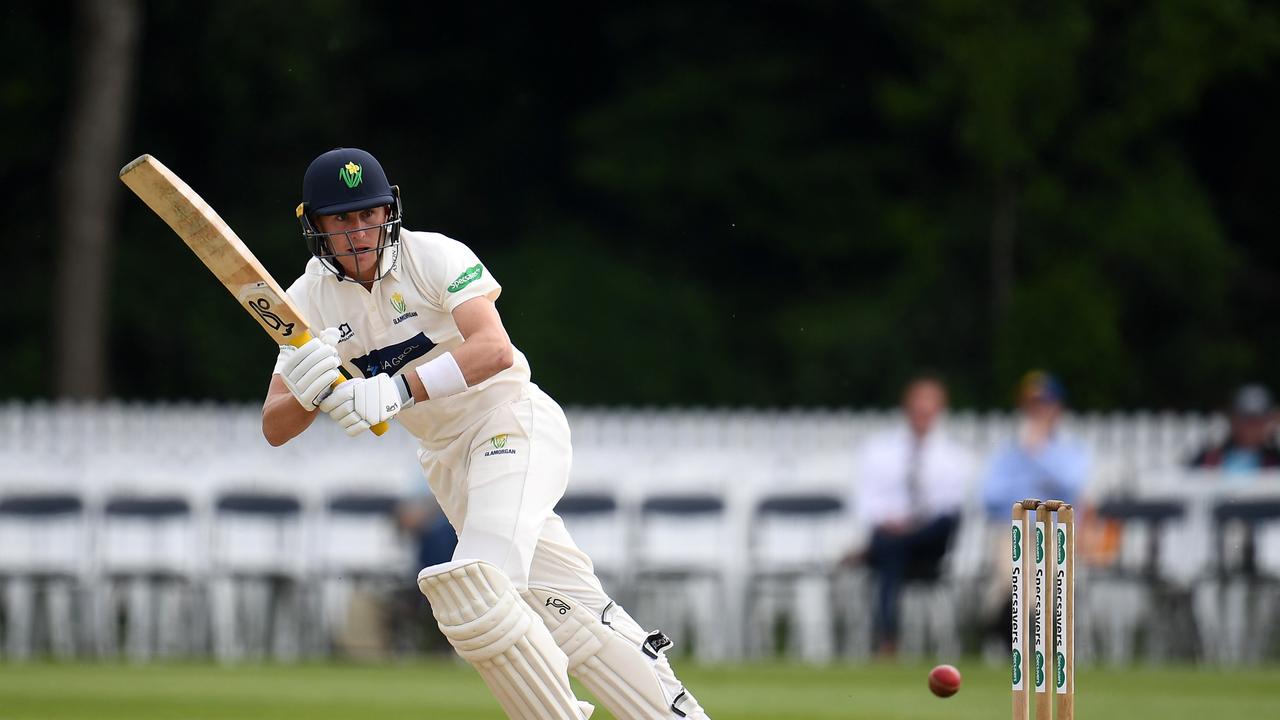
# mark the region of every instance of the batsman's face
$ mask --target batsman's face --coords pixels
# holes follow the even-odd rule
[[[378,274],[378,255],[377,250],[382,233],[381,224],[387,221],[389,214],[388,207],[377,207],[353,212],[317,216],[315,220],[319,232],[331,234],[329,240],[332,252],[337,255],[336,260],[349,277],[362,281],[372,280]]]

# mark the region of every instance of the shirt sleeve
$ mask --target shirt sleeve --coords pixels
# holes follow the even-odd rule
[[[430,268],[428,276],[437,288],[443,310],[450,312],[463,303],[477,297],[486,296],[495,301],[501,291],[501,286],[473,252],[463,243],[447,238],[442,238],[441,252],[439,256],[439,267]]]

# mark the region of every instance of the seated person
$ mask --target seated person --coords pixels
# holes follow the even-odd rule
[[[1241,387],[1237,390],[1230,409],[1230,429],[1226,437],[1199,450],[1189,462],[1190,467],[1198,469],[1218,469],[1228,476],[1247,476],[1263,469],[1280,468],[1280,448],[1275,439],[1275,412],[1270,393],[1262,385],[1250,384]]]
[[[861,448],[858,456],[855,502],[862,523],[872,531],[865,560],[876,572],[879,582],[875,624],[877,653],[888,656],[895,652],[898,633],[898,603],[902,585],[907,580],[935,578],[958,525],[958,516],[974,473],[975,462],[968,452],[946,433],[940,421],[947,407],[947,391],[940,378],[924,374],[910,381],[904,390],[902,404],[905,423],[870,437]]]

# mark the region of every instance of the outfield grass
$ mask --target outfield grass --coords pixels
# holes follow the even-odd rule
[[[133,666],[100,664],[60,664],[0,665],[0,720],[273,720],[294,719],[317,720],[500,719],[503,715],[471,668],[448,661],[394,665],[341,665],[222,667],[206,665]],[[1001,668],[961,663],[965,683],[959,695],[943,701],[928,694],[925,665],[866,665],[813,668],[796,665],[762,665],[695,668],[686,663],[679,670],[716,720],[799,718],[861,720],[990,720],[1010,717],[1007,675]],[[1212,720],[1241,717],[1280,717],[1280,667],[1226,672],[1186,668],[1081,670],[1077,710],[1081,720],[1126,719],[1139,715],[1162,720]],[[594,718],[611,717],[600,708]]]

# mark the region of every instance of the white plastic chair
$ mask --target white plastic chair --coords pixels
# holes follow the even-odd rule
[[[211,521],[211,601],[214,654],[220,661],[228,662],[247,657],[259,658],[271,651],[277,658],[292,659],[301,654],[304,628],[307,616],[306,590],[302,585],[306,556],[302,503],[296,495],[284,492],[247,489],[222,493],[215,499]]]
[[[37,651],[42,632],[53,655],[62,658],[72,657],[79,647],[80,625],[76,620],[83,609],[81,599],[88,571],[90,529],[83,499],[72,492],[16,492],[0,497],[0,583],[3,587],[3,605],[6,622],[5,654],[12,660],[26,660]],[[45,620],[43,628],[36,625],[39,616]],[[42,599],[43,608],[36,607]]]
[[[726,635],[735,629],[725,626],[726,582],[723,569],[725,551],[730,539],[724,498],[713,494],[654,494],[641,501],[636,542],[636,598],[641,622],[656,623],[680,647],[692,638],[694,655],[701,661],[712,662],[725,658],[728,646]]]
[[[1086,592],[1090,595],[1087,605],[1105,612],[1095,612],[1096,642],[1098,654],[1112,664],[1127,664],[1133,660],[1137,642],[1142,638],[1149,661],[1163,661],[1180,652],[1189,659],[1194,659],[1195,648],[1176,648],[1176,642],[1195,643],[1196,630],[1189,579],[1184,572],[1193,556],[1194,539],[1185,503],[1172,499],[1112,499],[1099,504],[1097,514],[1100,519],[1121,521],[1123,525],[1116,563],[1109,568],[1091,568]]]
[[[748,584],[749,647],[753,655],[768,654],[771,649],[775,620],[783,615],[789,620],[788,654],[815,663],[829,662],[835,655],[834,575],[840,555],[846,545],[850,521],[844,512],[842,499],[834,494],[803,493],[799,494],[779,494],[764,498],[757,504],[750,533],[750,578]]]
[[[348,631],[357,597],[384,597],[412,581],[410,550],[397,527],[395,515],[400,498],[389,493],[347,492],[329,496],[315,533],[316,561],[322,579],[321,615],[326,637],[337,642],[348,651],[363,654],[375,654],[383,651],[385,643],[376,637],[377,629],[366,629],[376,635],[357,640]],[[374,620],[384,627],[384,616]]]
[[[117,495],[108,499],[103,507],[97,546],[99,580],[94,593],[96,642],[100,653],[111,657],[120,650],[116,621],[122,613],[125,621],[125,651],[131,660],[142,662],[155,656],[190,655],[200,648],[204,632],[198,575],[202,540],[192,503],[180,495]]]
[[[1257,663],[1262,660],[1277,630],[1277,605],[1280,600],[1280,506],[1280,496],[1246,499],[1223,499],[1214,506],[1218,564],[1217,609],[1224,623],[1219,632],[1217,646],[1212,653],[1213,659],[1227,663]]]

